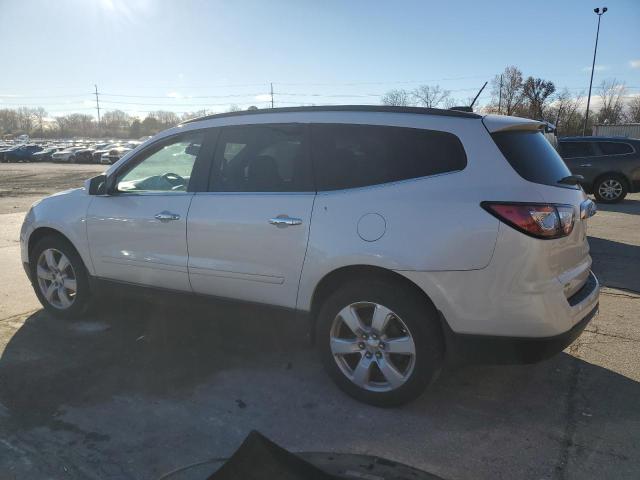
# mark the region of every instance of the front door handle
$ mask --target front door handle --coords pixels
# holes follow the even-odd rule
[[[578,165],[581,167],[590,167],[593,165],[589,163],[585,163],[585,164]]]
[[[290,226],[298,225],[302,224],[302,219],[298,218],[294,218],[284,215],[280,215],[276,217],[269,219],[269,223],[276,226],[280,228],[284,228]]]
[[[164,211],[155,215],[154,218],[162,222],[167,222],[177,220],[179,220],[181,215],[166,211]]]

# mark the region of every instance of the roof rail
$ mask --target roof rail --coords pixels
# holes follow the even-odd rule
[[[180,123],[187,124],[205,120],[238,116],[267,114],[272,113],[320,112],[343,111],[366,112],[408,113],[412,114],[435,115],[478,119],[482,118],[480,115],[464,111],[417,107],[362,105],[336,105],[332,106],[287,107],[281,108],[272,108],[232,112],[208,115],[194,118]]]

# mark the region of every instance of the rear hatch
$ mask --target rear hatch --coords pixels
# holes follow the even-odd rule
[[[574,211],[574,225],[570,235],[559,238],[544,240],[546,261],[550,270],[562,283],[567,297],[572,295],[581,288],[588,278],[592,260],[589,255],[589,246],[586,239],[586,226],[591,209],[584,211],[590,206],[590,202],[580,186],[559,182],[572,174],[554,148],[544,136],[546,123],[519,118],[489,115],[483,118],[483,123],[505,158],[517,173],[525,180],[532,183],[546,203],[571,206]]]

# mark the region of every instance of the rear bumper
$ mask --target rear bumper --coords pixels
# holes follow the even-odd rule
[[[445,321],[443,325],[447,344],[447,351],[450,358],[464,363],[487,364],[526,364],[535,363],[549,358],[560,352],[573,343],[581,334],[591,320],[597,315],[599,306],[597,305],[569,330],[561,334],[549,337],[534,338],[520,337],[505,337],[461,334],[457,334],[449,329]]]

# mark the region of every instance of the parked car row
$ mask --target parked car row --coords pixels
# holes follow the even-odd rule
[[[0,162],[48,162],[71,163],[92,163],[111,164],[116,162],[126,153],[140,145],[144,139],[138,140],[99,142],[92,141],[72,142],[65,141],[24,143],[16,142],[6,142],[0,144]]]

